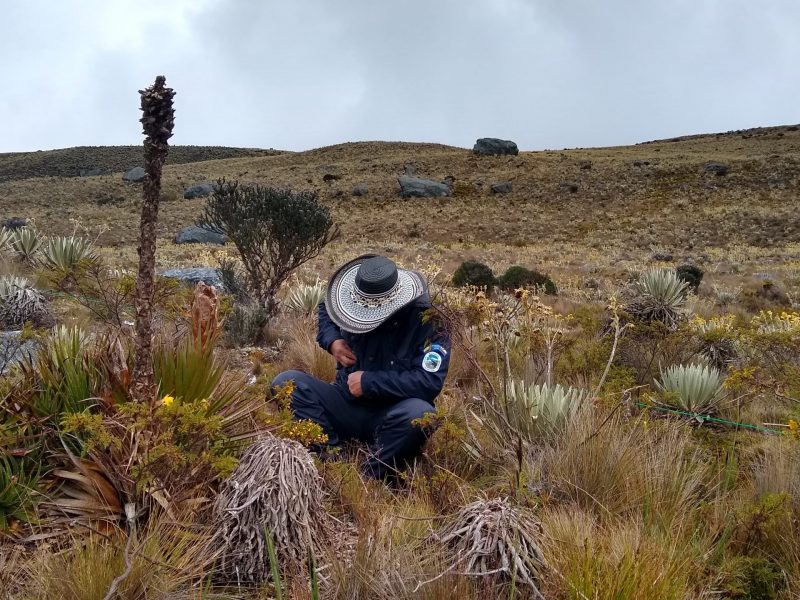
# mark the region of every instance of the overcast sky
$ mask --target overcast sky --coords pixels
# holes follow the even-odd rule
[[[435,142],[470,147],[479,136],[514,139],[523,150],[625,144],[678,135],[800,122],[800,0],[281,0],[0,0],[0,152],[88,145],[141,144],[137,92],[162,73],[177,93],[174,144],[223,145],[301,150],[349,141],[390,140]]]

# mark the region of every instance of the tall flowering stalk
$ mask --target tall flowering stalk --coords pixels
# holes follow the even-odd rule
[[[136,318],[135,362],[132,376],[131,393],[134,399],[143,402],[153,402],[155,398],[155,386],[152,356],[153,307],[155,284],[156,226],[158,215],[162,168],[168,152],[168,142],[174,126],[173,90],[165,86],[165,76],[157,76],[154,85],[144,90],[140,90],[143,132],[145,136],[144,147],[145,173],[138,253],[139,257],[139,266],[136,284],[135,304]]]

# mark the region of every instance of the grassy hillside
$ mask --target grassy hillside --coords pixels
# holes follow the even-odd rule
[[[142,146],[121,146],[101,147],[78,147],[46,151],[11,153],[0,153],[0,182],[12,181],[37,177],[79,177],[89,171],[108,173],[123,171],[142,164]],[[279,152],[272,150],[249,149],[212,146],[174,146],[171,150],[166,164],[182,164],[210,160],[273,155]]]

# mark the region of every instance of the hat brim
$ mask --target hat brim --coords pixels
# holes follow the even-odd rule
[[[372,306],[357,302],[352,293],[355,288],[355,276],[362,262],[376,255],[363,255],[340,267],[330,279],[326,293],[326,309],[332,321],[342,330],[356,334],[373,331],[397,312],[427,294],[427,285],[423,276],[417,272],[398,268],[398,287],[392,298]]]

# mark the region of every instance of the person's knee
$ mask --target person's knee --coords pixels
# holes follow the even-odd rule
[[[284,386],[290,381],[294,381],[295,382],[306,374],[297,370],[289,370],[280,373],[274,378],[272,382],[271,387],[273,389]]]
[[[415,398],[411,398],[402,402],[398,409],[398,418],[403,422],[411,424],[418,420],[423,418],[426,414],[435,413],[435,409],[433,405],[421,399]]]

